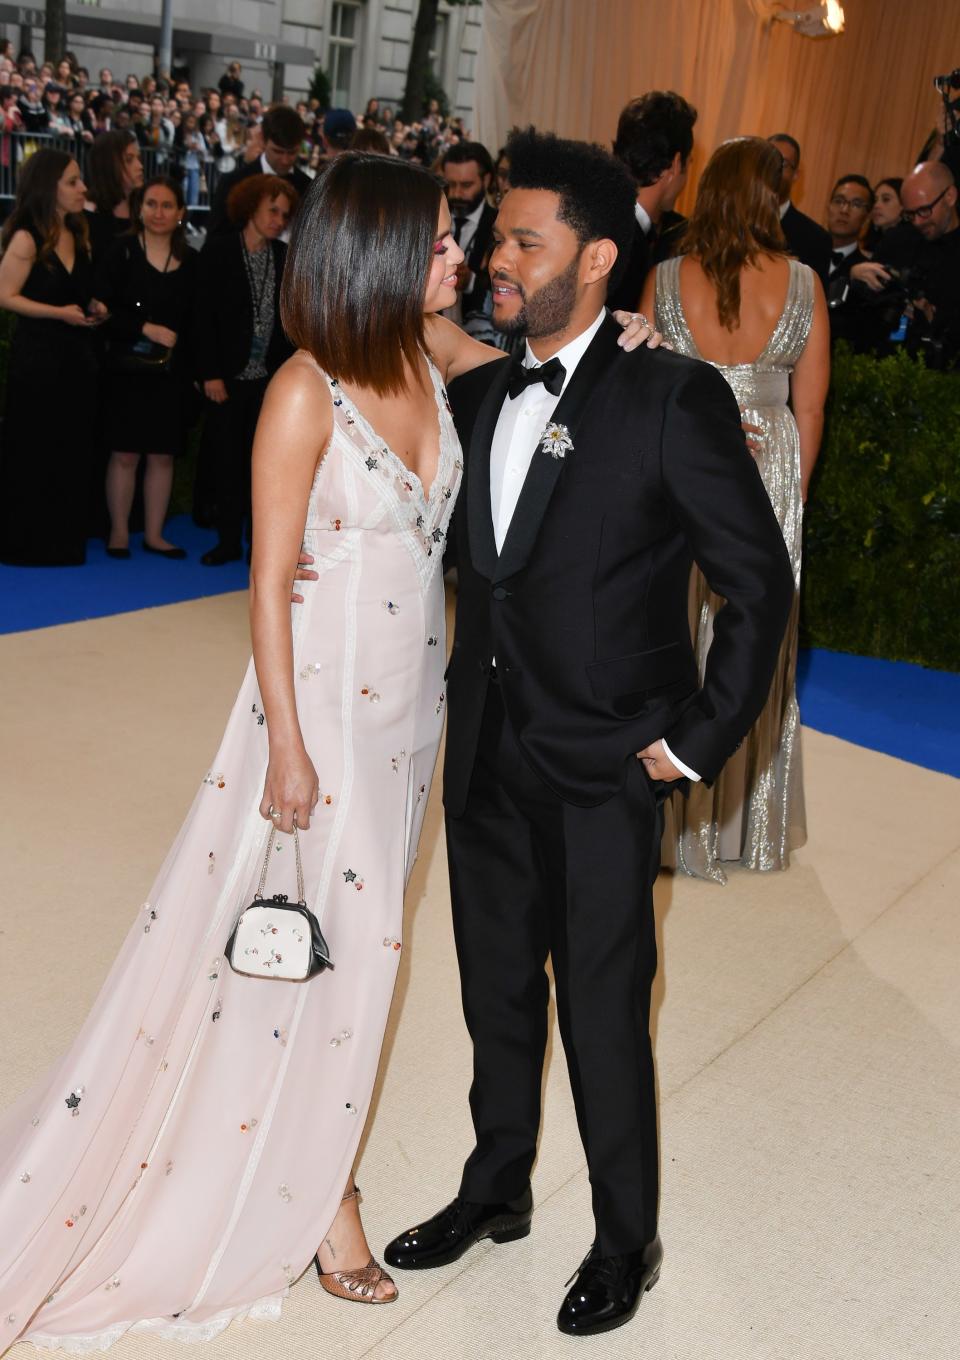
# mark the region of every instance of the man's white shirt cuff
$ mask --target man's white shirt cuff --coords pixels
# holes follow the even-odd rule
[[[700,782],[701,776],[687,766],[673,753],[665,739],[661,739],[664,752],[671,763],[693,782]]]

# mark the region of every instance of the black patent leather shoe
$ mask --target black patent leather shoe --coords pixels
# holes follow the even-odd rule
[[[589,1335],[612,1330],[629,1322],[635,1313],[643,1294],[653,1288],[659,1278],[664,1254],[659,1236],[642,1249],[619,1256],[601,1257],[595,1244],[576,1273],[575,1281],[569,1290],[558,1313],[557,1324],[562,1332],[573,1335]]]
[[[459,1259],[471,1246],[484,1239],[503,1244],[529,1235],[533,1206],[532,1193],[529,1187],[517,1200],[495,1204],[477,1204],[458,1197],[433,1217],[399,1235],[388,1244],[383,1257],[391,1267],[401,1269],[426,1269],[446,1265]]]

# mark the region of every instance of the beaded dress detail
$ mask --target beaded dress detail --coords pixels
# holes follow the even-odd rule
[[[246,977],[231,971],[222,954],[235,919],[253,897],[271,828],[258,812],[268,754],[267,729],[252,661],[210,770],[200,780],[194,803],[79,1035],[64,1056],[0,1119],[0,1354],[17,1339],[73,1351],[103,1350],[130,1329],[191,1341],[210,1339],[237,1317],[278,1317],[283,1296],[306,1268],[337,1213],[369,1107],[400,955],[404,888],[414,861],[444,719],[445,619],[441,556],[463,469],[460,450],[440,376],[432,366],[440,455],[433,485],[425,489],[324,373],[334,404],[334,430],[309,494],[304,541],[320,577],[299,587],[306,602],[292,608],[295,690],[301,730],[320,779],[320,799],[310,829],[300,836],[307,901],[319,919],[336,967],[303,984]],[[295,892],[293,842],[280,835],[269,866],[266,894]]]
[[[768,700],[759,718],[711,788],[694,783],[687,801],[677,794],[671,801],[674,827],[667,817],[662,859],[689,874],[725,883],[724,862],[737,862],[753,870],[788,868],[790,851],[805,843],[806,831],[802,775],[800,721],[795,689],[802,540],[802,513],[798,428],[788,405],[790,373],[805,348],[812,321],[814,290],[812,270],[790,259],[788,291],[782,313],[760,356],[752,364],[714,365],[730,385],[746,421],[757,425],[764,431],[758,467],[789,551],[797,591]],[[654,324],[679,353],[703,360],[686,322],[679,291],[680,257],[657,265]],[[710,591],[699,570],[694,569],[691,591],[691,615],[701,679],[713,633],[713,619],[722,601]]]

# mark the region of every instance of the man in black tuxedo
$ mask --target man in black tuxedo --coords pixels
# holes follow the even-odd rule
[[[843,339],[853,344],[857,342],[859,310],[850,297],[850,270],[857,265],[866,262],[868,257],[860,250],[860,239],[873,207],[874,195],[868,180],[860,174],[842,175],[834,186],[828,203],[827,226],[831,239],[831,255],[827,293],[832,341]]]
[[[778,148],[783,158],[780,210],[781,223],[790,253],[818,273],[825,290],[828,286],[832,247],[829,234],[815,221],[798,210],[791,201],[791,194],[800,165],[800,145],[789,133],[778,133],[767,139]]]
[[[635,220],[632,243],[626,265],[621,264],[619,281],[607,299],[610,307],[633,311],[638,305],[647,273],[657,262],[669,258],[680,239],[686,219],[672,209],[686,182],[693,143],[693,128],[698,115],[696,109],[677,93],[653,91],[629,102],[620,115],[613,151],[631,173],[636,185]]]
[[[450,397],[465,453],[465,483],[455,517],[459,579],[455,640],[448,675],[444,792],[453,913],[465,1015],[475,1050],[470,1102],[477,1139],[453,1203],[388,1244],[385,1260],[396,1268],[425,1268],[453,1261],[482,1237],[505,1243],[529,1232],[547,1018],[546,957],[552,955],[558,1014],[592,1187],[596,1238],[557,1316],[560,1330],[583,1335],[626,1323],[659,1275],[657,1114],[648,1016],[656,953],[652,890],[658,867],[663,801],[681,778],[713,780],[754,720],[766,697],[794,592],[784,541],[742,434],[737,401],[715,368],[663,350],[624,351],[603,302],[634,234],[634,185],[623,166],[601,149],[529,131],[508,143],[512,186],[498,212],[491,265],[495,326],[527,333],[526,360],[491,362],[451,383]],[[726,603],[717,618],[704,684],[700,689],[687,616],[688,581],[694,559]]]
[[[448,149],[441,162],[441,171],[451,212],[453,236],[465,254],[464,263],[458,267],[458,303],[444,314],[459,324],[468,314],[481,310],[489,291],[489,278],[486,268],[486,261],[490,250],[496,210],[487,200],[493,172],[492,158],[484,145],[474,142],[459,142]]]
[[[296,163],[306,132],[305,124],[295,111],[284,105],[277,105],[267,109],[262,121],[264,148],[262,154],[252,161],[241,163],[236,169],[220,178],[215,196],[208,215],[207,239],[235,230],[226,211],[227,199],[232,188],[248,176],[256,174],[271,174],[290,181],[301,198],[311,186],[312,180]]]

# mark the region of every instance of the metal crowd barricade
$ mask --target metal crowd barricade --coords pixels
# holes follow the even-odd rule
[[[40,133],[19,130],[0,133],[0,216],[6,216],[15,197],[20,170],[32,154],[41,148],[61,150],[76,158],[83,174],[86,170],[86,159],[90,143],[82,139],[56,133]],[[184,180],[183,148],[170,146],[140,146],[145,178],[158,174],[166,174],[175,179]],[[196,225],[202,226],[216,192],[218,173],[215,161],[204,161],[201,168],[199,202],[189,206],[189,213],[198,215]]]

